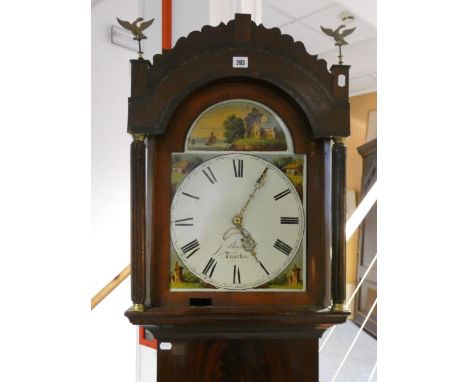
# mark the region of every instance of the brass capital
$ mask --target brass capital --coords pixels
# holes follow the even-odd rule
[[[143,304],[133,304],[135,305],[131,305],[133,306],[129,308],[129,311],[138,312],[144,312],[145,309]]]
[[[135,141],[144,141],[146,137],[144,134],[134,134],[132,135],[134,140]]]
[[[351,311],[344,305],[346,304],[340,303],[336,303],[335,305],[334,303],[331,309],[331,310],[335,312],[345,313],[349,313]]]
[[[347,137],[339,136],[336,136],[332,137],[332,138],[334,142],[334,143],[339,144],[340,144],[344,145],[346,141],[349,138]]]

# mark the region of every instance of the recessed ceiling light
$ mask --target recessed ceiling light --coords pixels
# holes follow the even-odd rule
[[[352,24],[355,20],[355,19],[354,15],[347,11],[340,13],[339,17],[342,22],[347,25],[348,24]]]

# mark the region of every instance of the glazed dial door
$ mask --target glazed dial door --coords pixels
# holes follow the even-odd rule
[[[171,209],[171,236],[173,245],[180,259],[189,270],[205,282],[222,289],[239,290],[253,288],[266,283],[280,274],[291,262],[299,248],[303,238],[304,226],[304,213],[300,198],[287,176],[272,164],[256,156],[243,154],[226,154],[206,161],[187,175],[174,196]]]

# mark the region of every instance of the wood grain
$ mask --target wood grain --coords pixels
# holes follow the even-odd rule
[[[221,382],[284,382],[288,381],[303,382],[318,381],[318,364],[317,339],[273,340],[261,340],[180,340],[172,341],[172,347],[170,351],[158,350],[157,355],[158,372],[157,377],[158,381]]]
[[[190,33],[188,37],[179,39],[173,48],[153,57],[152,66],[147,65],[147,72],[140,88],[147,89],[144,95],[137,93],[129,99],[128,132],[133,134],[162,135],[168,130],[169,122],[179,104],[199,90],[214,83],[235,80],[260,83],[267,87],[278,89],[300,108],[306,120],[304,127],[309,130],[309,134],[319,138],[349,135],[349,105],[346,99],[342,98],[347,89],[339,88],[334,95],[334,75],[328,71],[326,62],[315,55],[308,54],[302,42],[294,42],[291,36],[281,33],[278,28],[269,29],[261,25],[257,25],[242,15],[236,15],[236,19],[216,27],[204,26],[202,30]],[[232,67],[233,56],[249,56],[249,67],[241,69]],[[346,70],[342,74],[347,76]]]
[[[131,271],[132,275],[131,280],[131,297],[133,304],[144,304],[146,293],[146,269],[145,265],[146,251],[146,164],[146,147],[144,141],[134,140],[131,144]]]
[[[332,152],[332,296],[333,304],[344,304],[346,301],[346,237],[345,233],[346,217],[346,146],[338,141],[334,142]]]
[[[330,275],[326,271],[330,258],[330,208],[326,192],[330,192],[330,188],[326,188],[324,184],[330,184],[331,178],[329,163],[331,159],[328,141],[319,139],[314,140],[305,126],[307,122],[300,110],[281,92],[259,84],[247,82],[229,81],[202,89],[179,105],[165,135],[149,138],[148,155],[151,160],[152,193],[147,196],[152,208],[147,210],[148,218],[152,222],[148,239],[151,248],[150,263],[156,266],[149,266],[149,305],[154,307],[161,306],[188,306],[190,298],[211,298],[214,306],[241,304],[258,305],[276,305],[280,304],[297,305],[305,304],[323,308],[329,304],[329,295],[325,286],[329,284],[324,278]],[[275,111],[286,123],[290,131],[296,154],[307,154],[307,166],[308,170],[306,199],[307,209],[307,241],[306,262],[307,288],[305,292],[278,292],[221,293],[206,291],[173,293],[169,291],[170,269],[170,243],[171,169],[171,152],[183,152],[186,135],[192,123],[204,110],[216,103],[230,99],[252,99],[265,105]]]
[[[150,308],[143,312],[135,312],[128,310],[125,314],[132,323],[144,326],[152,332],[156,338],[215,338],[236,339],[269,338],[319,338],[328,327],[346,321],[347,314],[332,312],[327,309],[320,311],[313,307],[277,305],[279,306],[258,306],[202,307],[172,307]]]

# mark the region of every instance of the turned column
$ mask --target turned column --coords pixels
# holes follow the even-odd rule
[[[146,153],[145,136],[142,134],[134,134],[131,146],[131,297],[133,305],[129,310],[138,311],[144,311],[145,290],[146,286],[145,277],[146,227],[145,221],[146,195]]]
[[[341,133],[331,137],[333,141],[332,154],[332,193],[331,197],[332,219],[332,256],[331,273],[332,310],[339,312],[348,312],[345,308],[346,298],[346,237],[345,233],[346,221],[346,161],[347,149],[345,144],[345,140],[350,134],[349,105],[349,65],[332,65],[331,69],[332,77],[332,85],[331,89],[342,112],[343,123],[341,127]]]
[[[346,293],[346,237],[345,233],[346,219],[346,156],[347,150],[344,137],[333,137],[332,160],[332,256],[332,296],[333,304],[332,309],[336,311],[345,311]]]

